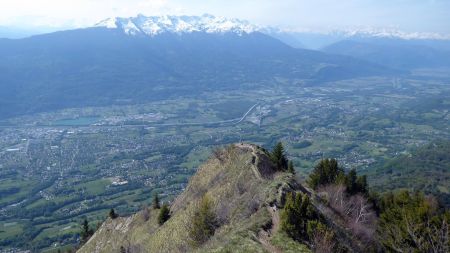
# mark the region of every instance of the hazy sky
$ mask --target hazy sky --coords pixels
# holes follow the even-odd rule
[[[19,26],[23,27],[36,26],[75,27],[88,26],[108,17],[121,16],[127,17],[141,13],[147,15],[176,14],[192,14],[197,15],[205,13],[222,16],[242,18],[263,25],[280,25],[295,28],[337,28],[366,26],[383,27],[393,27],[408,31],[450,33],[450,0],[220,0],[78,0],[0,0],[0,26]]]

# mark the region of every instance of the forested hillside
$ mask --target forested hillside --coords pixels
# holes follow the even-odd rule
[[[412,190],[418,190],[426,192],[424,193],[435,195],[446,207],[450,207],[450,141],[446,140],[442,140],[423,146],[411,151],[411,153],[402,155],[396,158],[381,162],[369,173],[371,180],[371,185],[376,189],[380,191],[388,191],[401,188]]]

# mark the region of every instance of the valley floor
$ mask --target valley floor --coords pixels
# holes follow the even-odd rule
[[[19,247],[55,250],[61,246],[76,244],[80,223],[85,216],[94,223],[103,221],[112,206],[122,215],[134,213],[150,201],[153,194],[158,191],[165,200],[173,199],[185,189],[189,179],[209,156],[215,147],[236,142],[247,141],[270,147],[278,140],[284,141],[290,159],[294,160],[301,181],[321,157],[335,157],[347,168],[356,168],[363,173],[371,173],[384,166],[383,162],[393,158],[411,154],[417,147],[422,147],[436,139],[450,139],[449,123],[450,117],[450,88],[446,77],[410,76],[392,79],[381,77],[348,80],[309,86],[289,80],[275,79],[258,85],[258,89],[248,92],[251,87],[233,91],[209,92],[200,97],[188,97],[137,105],[127,105],[97,108],[80,108],[20,117],[0,122],[0,247]],[[407,172],[393,171],[387,168],[377,182],[377,187],[385,187],[385,178],[399,178],[408,185],[417,185],[428,192],[448,196],[449,171],[430,168],[427,179],[431,184],[421,182],[413,177],[404,179]],[[23,247],[23,241],[30,243]]]

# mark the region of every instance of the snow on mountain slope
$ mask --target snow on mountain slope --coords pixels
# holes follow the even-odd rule
[[[367,27],[350,29],[321,31],[315,30],[284,29],[276,27],[267,27],[255,25],[247,21],[237,19],[212,16],[214,15],[205,14],[201,16],[173,16],[169,15],[159,16],[149,16],[139,15],[135,17],[125,18],[117,17],[104,20],[95,25],[95,27],[103,27],[111,29],[120,29],[129,35],[142,35],[153,36],[164,33],[175,33],[179,34],[196,32],[217,33],[235,33],[240,35],[257,31],[271,35],[284,34],[322,36],[332,37],[338,40],[353,38],[385,38],[411,40],[450,40],[450,35],[434,33],[406,32],[393,28],[377,28]]]
[[[260,27],[250,24],[249,22],[236,19],[230,19],[222,17],[217,17],[206,14],[201,16],[158,16],[148,17],[141,15],[129,18],[110,18],[102,21],[94,26],[99,27],[103,27],[111,29],[122,29],[127,35],[140,35],[138,34],[153,36],[166,32],[182,34],[183,33],[201,32],[212,33],[224,33],[231,32],[241,35],[245,33],[251,33],[260,30]]]
[[[378,28],[367,27],[363,28],[353,29],[349,29],[338,31],[334,31],[330,33],[337,35],[340,35],[347,38],[355,37],[368,38],[388,38],[410,40],[450,40],[450,35],[446,34],[433,33],[429,32],[407,32],[394,28]]]
[[[315,30],[309,29],[298,29],[286,28],[268,27],[261,30],[264,32],[270,34],[296,34],[305,35],[324,36],[333,37],[338,39],[361,38],[388,38],[392,39],[415,40],[450,40],[450,34],[446,34],[429,32],[407,32],[394,28],[376,28],[372,27],[354,28],[324,30],[322,29]]]

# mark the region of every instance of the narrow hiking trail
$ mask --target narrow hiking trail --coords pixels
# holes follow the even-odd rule
[[[271,228],[268,230],[261,229],[258,233],[258,240],[268,252],[273,253],[281,253],[283,251],[271,244],[271,240],[273,236],[279,230],[280,224],[280,213],[279,209],[270,206],[266,206],[267,210],[271,216],[272,224]],[[254,145],[243,143],[241,143],[236,145],[238,148],[251,150],[252,155],[255,160],[258,155]],[[260,180],[264,180],[256,164],[255,165],[253,160],[251,168],[256,177]]]
[[[250,149],[252,153],[252,157],[253,156],[255,160],[257,156],[255,149],[255,147],[253,145],[244,143],[239,143],[241,144],[237,144],[236,146],[242,149]],[[251,167],[256,177],[260,180],[262,180],[262,176],[255,164],[251,164],[253,165]]]
[[[281,252],[283,251],[271,244],[271,240],[274,234],[279,230],[280,222],[280,218],[279,211],[278,209],[274,209],[271,207],[267,207],[268,212],[271,214],[272,220],[272,225],[270,229],[268,230],[261,230],[258,234],[258,238],[259,242],[263,245],[265,249],[271,253],[283,253]]]

